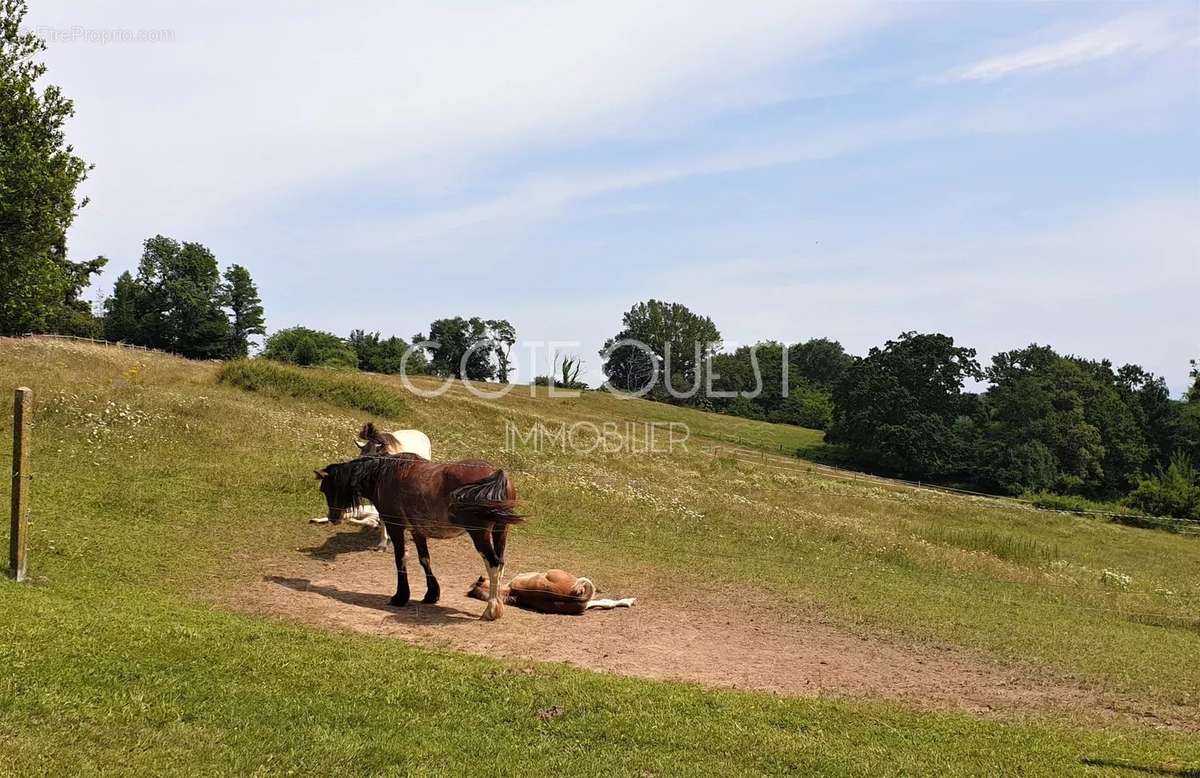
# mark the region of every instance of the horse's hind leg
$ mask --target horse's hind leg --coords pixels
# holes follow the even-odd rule
[[[487,620],[494,620],[500,618],[504,609],[500,595],[500,585],[503,569],[503,560],[497,553],[493,543],[493,532],[491,528],[468,529],[476,549],[483,559],[488,578],[489,586],[487,605],[480,619]]]
[[[406,565],[406,550],[404,536],[404,526],[400,523],[389,522],[384,525],[392,541],[394,551],[397,577],[397,587],[396,592],[388,603],[393,606],[406,606],[410,597]]]
[[[386,552],[388,545],[390,536],[388,523],[381,517],[379,526],[380,530],[380,538],[374,549],[375,551]]]
[[[491,534],[492,545],[501,567],[505,564],[505,556],[508,528],[508,524],[499,524],[493,527]]]
[[[436,604],[440,597],[440,586],[432,571],[430,561],[427,541],[427,537],[413,532],[413,538],[417,551],[419,561],[425,573],[427,590],[422,602],[426,604]]]

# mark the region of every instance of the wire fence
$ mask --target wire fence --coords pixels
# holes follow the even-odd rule
[[[961,593],[976,602],[989,602],[1018,607],[1042,606],[1109,614],[1178,623],[1194,628],[1200,628],[1200,614],[1129,610],[1124,608],[1100,607],[1085,605],[1077,602],[1019,601],[972,591]],[[616,541],[612,535],[570,534],[552,533],[530,529],[527,525],[519,524],[512,527],[513,531],[530,537],[567,543],[580,542],[662,553],[662,547],[646,543],[630,542],[627,538]],[[1199,595],[1192,593],[1174,593],[1167,595],[1154,592],[1117,589],[1100,589],[1050,582],[1029,582],[993,579],[995,583],[1040,589],[1044,587],[1067,590],[1080,594],[1107,596],[1131,595],[1151,598],[1192,600]],[[784,561],[779,558],[746,553],[733,554],[693,548],[673,548],[671,554],[697,560],[717,560],[778,566]],[[844,574],[860,573],[869,566],[866,562],[858,565],[831,564],[826,560],[820,563],[823,570],[831,570]],[[411,530],[412,525],[405,517],[381,512],[379,517],[382,524]],[[492,525],[456,524],[466,530],[490,530]],[[804,564],[803,556],[786,560],[797,565]]]
[[[40,333],[26,333],[20,337],[26,338],[47,339],[53,339],[83,342],[110,347],[115,347],[153,353],[157,353],[180,358],[186,358],[181,355],[163,350],[147,347],[142,345],[71,335]]]

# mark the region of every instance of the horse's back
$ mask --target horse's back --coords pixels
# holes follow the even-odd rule
[[[394,438],[399,450],[392,453],[410,453],[418,455],[427,460],[432,461],[431,441],[424,432],[414,429],[395,430],[389,434]]]

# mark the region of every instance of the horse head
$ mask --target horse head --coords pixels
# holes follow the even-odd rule
[[[341,465],[332,464],[313,472],[319,482],[320,490],[327,500],[327,517],[330,524],[340,524],[346,513],[351,511],[359,505],[360,499],[355,493],[349,478],[349,471]]]
[[[355,443],[359,450],[361,456],[375,456],[396,453],[393,449],[391,436],[378,430],[372,422],[368,422],[360,429]]]

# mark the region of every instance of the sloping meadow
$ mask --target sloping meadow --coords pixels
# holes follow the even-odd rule
[[[429,432],[439,458],[485,456],[511,469],[534,518],[527,530],[548,542],[566,544],[614,567],[634,562],[659,566],[666,575],[695,577],[697,568],[724,581],[749,581],[777,591],[782,619],[795,607],[871,631],[960,644],[1008,659],[1046,666],[1091,682],[1185,706],[1200,703],[1200,675],[1186,658],[1196,653],[1200,633],[1200,540],[985,500],[939,494],[871,480],[845,480],[807,469],[804,462],[727,455],[721,447],[722,417],[594,392],[558,399],[521,385],[502,398],[480,399],[459,384],[435,398],[412,395],[396,377],[342,375],[253,362],[226,366],[221,376],[254,374],[258,389],[296,397],[297,375],[315,376],[311,400],[335,398],[353,408],[364,408],[381,389],[403,396],[404,412],[389,421]],[[572,446],[514,437],[509,429],[617,422],[629,444],[606,447]],[[645,451],[646,429],[651,425],[687,424],[686,445]],[[738,440],[758,441],[765,453],[777,446],[776,425],[739,421]]]

